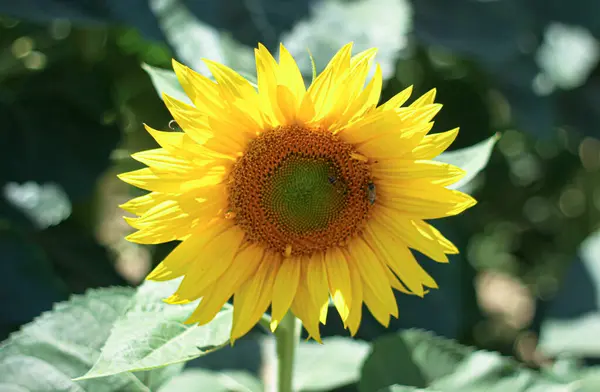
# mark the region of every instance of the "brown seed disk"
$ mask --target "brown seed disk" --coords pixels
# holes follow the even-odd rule
[[[368,163],[355,158],[356,152],[352,145],[345,143],[336,136],[320,128],[312,129],[296,126],[285,126],[266,131],[250,142],[242,156],[236,161],[228,178],[229,212],[238,225],[245,230],[248,240],[261,243],[273,250],[284,254],[289,253],[290,246],[292,255],[308,254],[346,243],[348,239],[360,231],[368,217],[371,206],[368,196],[368,186],[372,182]],[[281,192],[274,187],[279,185],[273,179],[281,177],[279,170],[286,170],[291,166],[304,164],[309,166],[313,163],[322,164],[331,168],[333,174],[330,178],[331,186],[338,187],[340,194],[332,198],[331,208],[325,208],[327,216],[319,218],[318,225],[310,221],[311,217],[307,217],[307,223],[300,220],[300,224],[289,224],[290,220],[281,219],[281,210],[287,210],[276,196]]]

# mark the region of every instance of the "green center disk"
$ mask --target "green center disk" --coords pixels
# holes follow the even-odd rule
[[[346,186],[339,176],[336,168],[329,161],[292,155],[284,160],[269,178],[268,184],[263,191],[262,203],[268,215],[289,231],[300,234],[317,230],[324,229],[339,216],[346,203]]]

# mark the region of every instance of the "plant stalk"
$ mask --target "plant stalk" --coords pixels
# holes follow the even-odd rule
[[[278,372],[277,373],[277,392],[292,392],[293,380],[293,370],[296,348],[300,340],[301,328],[301,322],[289,311],[283,318],[275,333]]]

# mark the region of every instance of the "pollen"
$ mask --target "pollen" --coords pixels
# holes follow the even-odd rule
[[[229,209],[232,218],[245,232],[248,240],[261,243],[274,251],[287,255],[309,254],[346,243],[348,239],[360,232],[369,215],[372,205],[368,196],[368,188],[372,181],[368,163],[355,157],[360,155],[355,151],[354,147],[323,129],[294,126],[285,126],[266,131],[248,143],[247,148],[234,164],[228,179]]]

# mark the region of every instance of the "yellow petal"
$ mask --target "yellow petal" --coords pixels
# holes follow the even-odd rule
[[[173,155],[193,161],[197,160],[229,160],[234,161],[235,157],[230,154],[222,154],[208,149],[204,146],[199,144],[192,140],[190,136],[182,132],[166,132],[156,130],[144,124],[145,128],[157,142],[162,147]]]
[[[320,335],[319,324],[319,315],[320,311],[319,306],[315,304],[313,300],[306,282],[306,276],[304,275],[301,279],[291,308],[293,313],[301,320],[310,337],[316,340],[317,342],[322,343]]]
[[[290,90],[286,86],[282,85],[277,85],[277,96],[278,106],[280,111],[282,115],[285,120],[281,125],[291,125],[296,123],[296,119],[297,105],[296,98]]]
[[[304,95],[306,89],[302,75],[295,61],[283,44],[280,44],[279,57],[279,72],[278,83],[286,86],[295,98],[295,101],[300,102]]]
[[[204,144],[209,139],[215,136],[213,132],[208,127],[207,115],[201,113],[197,109],[166,94],[163,94],[165,105],[177,123],[184,131],[188,135],[198,144]]]
[[[222,98],[229,102],[235,101],[235,98],[241,98],[245,100],[256,100],[257,96],[256,91],[252,85],[244,78],[232,69],[226,66],[207,59],[202,59],[207,66],[217,82]]]
[[[431,130],[433,123],[421,124],[405,129],[401,132],[393,132],[380,135],[364,143],[359,146],[359,151],[363,153],[371,159],[378,160],[389,159],[401,157],[412,150],[414,145],[418,144],[419,140]]]
[[[394,110],[402,120],[405,126],[410,126],[414,125],[428,122],[432,120],[442,108],[442,104],[431,104],[429,105],[424,105],[417,107],[399,108]]]
[[[258,49],[255,49],[255,55],[257,71],[257,82],[260,102],[269,124],[274,127],[279,125],[285,120],[279,110],[276,90],[277,82],[278,64],[266,48],[260,43]]]
[[[157,192],[153,192],[137,197],[130,200],[118,206],[125,211],[138,215],[141,215],[151,208],[172,197],[166,194]]]
[[[184,323],[194,323],[205,324],[211,321],[221,309],[226,302],[233,296],[234,292],[238,290],[242,284],[252,277],[257,270],[263,257],[264,251],[262,246],[255,244],[251,244],[238,252],[232,263],[224,273],[222,278],[205,289],[206,294],[202,299],[199,305],[196,309]]]
[[[374,75],[370,83],[366,89],[364,90],[368,92],[364,105],[364,107],[374,107],[379,103],[382,87],[383,81],[381,67],[377,63]]]
[[[297,119],[302,125],[302,123],[306,124],[310,123],[314,119],[316,115],[314,105],[309,95],[305,94],[301,102],[297,115]]]
[[[369,63],[373,60],[377,53],[377,48],[371,48],[354,55],[351,59],[351,67],[353,68],[359,65],[360,63],[365,62],[369,62]]]
[[[444,249],[434,237],[432,234],[417,226],[413,221],[406,219],[390,210],[382,208],[372,219],[378,222],[400,240],[408,246],[420,252],[434,260],[440,262],[449,262],[444,252]]]
[[[459,252],[455,245],[433,226],[421,220],[415,220],[414,223],[423,230],[428,230],[437,240],[442,247],[443,247],[446,254],[458,254]]]
[[[364,302],[371,313],[380,324],[387,328],[389,326],[390,318],[390,313],[385,303],[384,303],[378,298],[369,285],[365,284],[363,286],[363,292]]]
[[[350,281],[352,288],[352,306],[350,310],[347,322],[348,329],[349,329],[352,336],[355,336],[358,331],[362,317],[363,291],[363,282],[360,274],[354,263],[348,263],[348,267],[350,274]]]
[[[397,108],[401,106],[409,99],[411,94],[412,94],[413,86],[409,86],[409,87],[396,94],[396,95],[380,106],[379,109],[384,110],[392,110]]]
[[[272,306],[272,319],[271,328],[273,332],[279,323],[290,308],[297,291],[301,273],[301,262],[299,258],[287,257],[283,259],[274,284]]]
[[[329,288],[334,304],[345,326],[346,324],[352,304],[352,289],[351,278],[347,261],[345,256],[339,248],[335,247],[327,250],[325,254],[325,265],[327,273]]]
[[[183,193],[205,187],[217,185],[221,183],[225,176],[225,167],[221,166],[213,167],[207,166],[206,168],[198,167],[195,171],[189,172],[184,175],[180,175],[176,173],[158,172],[149,168],[146,168],[120,174],[117,177],[123,181],[139,188],[151,191],[166,193]]]
[[[270,253],[266,253],[255,275],[244,284],[234,295],[234,305],[233,324],[231,334],[231,339],[232,343],[237,339],[247,333],[259,320],[263,315],[272,299],[274,282],[276,277],[281,260],[281,255]]]
[[[195,231],[191,236],[180,244],[145,278],[149,280],[163,281],[173,279],[182,275],[185,273],[197,255],[199,250],[209,241],[222,232],[229,229],[232,223],[224,220],[216,220],[202,230]]]
[[[429,91],[425,94],[413,102],[409,107],[416,108],[427,105],[433,104],[436,94],[436,89],[434,88]]]
[[[437,285],[431,277],[418,263],[406,245],[400,242],[385,229],[376,222],[370,221],[367,227],[363,234],[365,238],[371,245],[375,251],[379,256],[401,280],[408,289],[417,295],[422,297],[424,293],[423,285],[433,288],[437,288]]]
[[[387,183],[378,183],[377,188],[377,201],[398,213],[403,214],[406,218],[427,219],[434,219],[456,215],[471,207],[476,204],[475,199],[468,195],[459,191],[447,189],[442,186],[432,184],[426,181],[415,180],[408,181],[402,186],[391,186]]]
[[[220,96],[218,85],[207,77],[198,73],[179,63],[173,59],[173,67],[177,76],[185,91],[199,111],[204,114],[218,117],[226,115],[225,105]]]
[[[413,159],[419,159],[426,160],[435,158],[447,149],[455,140],[458,134],[459,128],[455,128],[455,129],[445,132],[425,136],[419,144],[419,145],[415,147],[409,155]]]
[[[163,171],[182,173],[186,173],[195,169],[194,164],[190,161],[182,157],[178,157],[173,155],[163,148],[153,149],[132,154],[132,158],[153,168]]]
[[[325,261],[323,252],[317,252],[312,254],[308,262],[303,262],[303,267],[306,272],[307,285],[314,303],[319,307],[319,319],[322,324],[326,324],[326,320],[329,303],[329,295],[327,279],[327,271],[324,263]]]
[[[433,161],[418,161],[402,159],[390,159],[374,163],[371,167],[373,178],[392,183],[400,183],[407,180],[416,180],[421,179],[430,181],[434,184],[446,186],[454,183],[462,178],[467,172],[453,165],[445,163]]]
[[[398,313],[396,301],[394,295],[388,282],[389,282],[385,269],[387,268],[374,252],[364,239],[360,237],[357,237],[352,239],[348,246],[348,251],[347,258],[355,267],[359,272],[366,287],[367,284],[378,300],[382,302],[387,310],[397,317]]]
[[[201,247],[197,249],[195,254],[190,256],[195,259],[190,265],[184,278],[175,293],[176,297],[192,300],[196,299],[203,295],[203,290],[210,285],[218,280],[229,267],[238,252],[244,238],[245,232],[237,226],[233,226],[208,241]],[[229,279],[226,275],[222,279]]]

